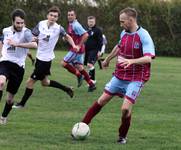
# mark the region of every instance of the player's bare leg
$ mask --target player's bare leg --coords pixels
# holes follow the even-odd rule
[[[0,75],[0,101],[1,101],[3,93],[3,91],[6,81],[6,77],[4,75]]]
[[[133,105],[129,100],[125,98],[123,104],[121,108],[122,115],[121,120],[121,124],[119,128],[119,138],[117,142],[120,144],[125,144],[127,142],[126,139],[127,135],[130,125],[131,121],[131,117],[132,105]]]

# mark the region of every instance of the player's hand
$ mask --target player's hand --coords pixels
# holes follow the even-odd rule
[[[104,69],[108,67],[109,65],[109,61],[106,60],[106,59],[102,62],[102,66]]]
[[[7,39],[8,46],[9,45],[15,47],[17,47],[17,43],[11,39]]]
[[[77,53],[80,49],[80,46],[78,45],[74,45],[73,48]]]
[[[133,59],[123,59],[121,63],[120,61],[120,65],[125,69],[132,65],[133,63],[134,65],[134,63]]]
[[[101,53],[102,52],[98,51],[97,56],[99,59],[101,57]]]
[[[32,41],[33,42],[38,42],[38,37],[33,36]]]

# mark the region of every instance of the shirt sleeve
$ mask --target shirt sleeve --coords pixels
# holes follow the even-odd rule
[[[100,52],[103,44],[103,38],[102,33],[100,29],[97,30],[97,35],[98,45],[98,49]]]
[[[140,33],[140,36],[142,44],[143,55],[146,56],[151,56],[153,59],[155,56],[155,49],[153,41],[151,37],[147,31],[146,30],[142,30],[144,31]]]
[[[73,29],[75,33],[76,34],[80,36],[87,32],[82,26],[80,23],[74,23],[73,25]]]
[[[64,37],[67,33],[66,33],[65,29],[61,26],[60,27],[60,38]]]
[[[25,42],[31,42],[32,40],[32,35],[31,30],[28,29],[24,32]]]
[[[34,36],[38,36],[40,33],[39,28],[39,24],[38,24],[32,29],[32,33]]]
[[[0,37],[0,41],[3,42],[4,38],[4,35],[1,35]]]
[[[108,43],[105,35],[103,33],[102,36],[102,41],[103,45],[106,45]]]
[[[125,31],[123,30],[120,34],[120,39],[117,45],[120,49],[121,40],[124,35],[125,35]]]

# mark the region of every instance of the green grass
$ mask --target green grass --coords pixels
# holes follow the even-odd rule
[[[120,121],[120,108],[122,101],[120,98],[116,97],[96,116],[90,126],[91,130],[91,135],[86,141],[73,141],[70,136],[70,133],[73,125],[81,120],[84,114],[88,108],[101,94],[105,84],[108,82],[114,69],[114,64],[113,62],[107,70],[99,70],[97,65],[97,90],[92,93],[87,93],[87,86],[85,82],[82,87],[78,88],[76,87],[77,83],[76,79],[73,75],[69,73],[59,65],[59,60],[62,59],[66,52],[56,52],[56,58],[53,62],[50,79],[53,79],[59,81],[64,84],[74,86],[75,92],[75,97],[71,100],[64,92],[51,88],[42,88],[39,81],[35,86],[33,95],[28,102],[25,109],[17,110],[12,110],[9,116],[8,124],[5,126],[0,126],[0,150],[116,150],[120,149],[125,150],[181,150],[181,132],[180,128],[181,124],[181,103],[180,99],[181,95],[180,89],[181,69],[180,70],[181,63],[180,58],[158,57],[154,60],[152,67],[152,78],[145,86],[133,110],[133,115],[132,124],[128,136],[128,143],[125,145],[120,145],[116,143]],[[20,89],[15,98],[16,102],[23,96],[26,81],[33,69],[28,58],[27,60],[26,73]],[[1,112],[5,102],[6,92],[5,91],[0,107]]]

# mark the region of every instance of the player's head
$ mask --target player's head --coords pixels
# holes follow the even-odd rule
[[[72,10],[72,9],[68,11],[67,16],[68,22],[73,22],[76,18],[76,14],[75,10]]]
[[[88,16],[87,21],[87,23],[90,28],[95,26],[96,24],[96,17],[94,16]]]
[[[24,11],[21,9],[15,9],[11,14],[12,19],[12,23],[15,31],[16,30],[18,32],[22,31],[22,30],[25,25],[25,19],[26,15]]]
[[[60,15],[60,9],[56,6],[52,6],[52,7],[48,9],[48,12],[47,17],[48,21],[50,24],[54,24],[58,19]]]
[[[133,8],[128,7],[120,11],[119,16],[120,26],[124,28],[126,30],[130,30],[133,26],[137,24],[137,11]]]

